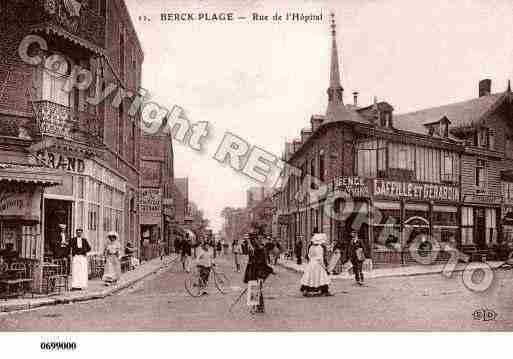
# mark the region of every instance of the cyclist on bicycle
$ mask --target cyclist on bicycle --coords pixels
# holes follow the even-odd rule
[[[196,265],[198,269],[200,275],[202,288],[202,294],[209,294],[206,290],[210,273],[211,267],[215,265],[214,260],[214,252],[213,254],[214,249],[208,245],[206,240],[204,240],[198,249],[197,254],[197,260]]]

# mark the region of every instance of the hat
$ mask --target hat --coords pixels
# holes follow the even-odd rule
[[[113,231],[109,231],[111,232],[108,232],[107,237],[114,237],[118,238],[118,236],[117,232]]]
[[[59,224],[58,227],[62,229],[66,229],[66,225],[64,224]]]
[[[322,233],[317,233],[315,234],[314,234],[311,240],[312,243],[315,244],[323,244],[327,242],[326,234]]]

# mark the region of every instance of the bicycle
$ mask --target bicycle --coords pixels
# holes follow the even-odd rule
[[[188,293],[193,297],[197,297],[201,296],[204,290],[208,285],[208,283],[214,282],[217,289],[220,293],[224,294],[228,293],[229,283],[228,277],[223,273],[215,271],[215,266],[212,266],[210,272],[209,277],[206,284],[202,279],[199,274],[199,270],[196,270],[188,276],[185,280],[185,288]]]

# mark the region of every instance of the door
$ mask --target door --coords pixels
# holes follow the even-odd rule
[[[478,249],[486,249],[486,226],[485,213],[485,209],[481,208],[476,208],[474,213],[475,219],[475,244]]]
[[[49,199],[45,199],[44,205],[45,211],[45,227],[44,231],[45,249],[45,257],[53,257],[55,253],[55,249],[60,241],[59,232],[60,234],[60,225],[65,225],[66,229],[65,231],[67,238],[71,238],[72,216],[72,201],[66,201]]]

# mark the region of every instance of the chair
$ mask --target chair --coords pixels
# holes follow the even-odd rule
[[[5,300],[9,297],[23,296],[27,291],[27,287],[32,283],[33,279],[29,277],[29,273],[27,271],[27,267],[25,263],[19,262],[13,262],[8,269],[3,272],[11,273],[3,279],[0,280],[0,284],[2,284],[4,288],[4,291],[2,296]]]
[[[68,290],[69,278],[68,260],[64,258],[65,259],[55,259],[50,262],[56,266],[52,271],[52,275],[51,273],[47,278],[47,295],[50,291],[52,288],[52,292],[56,290],[59,295],[62,289],[66,291]]]

